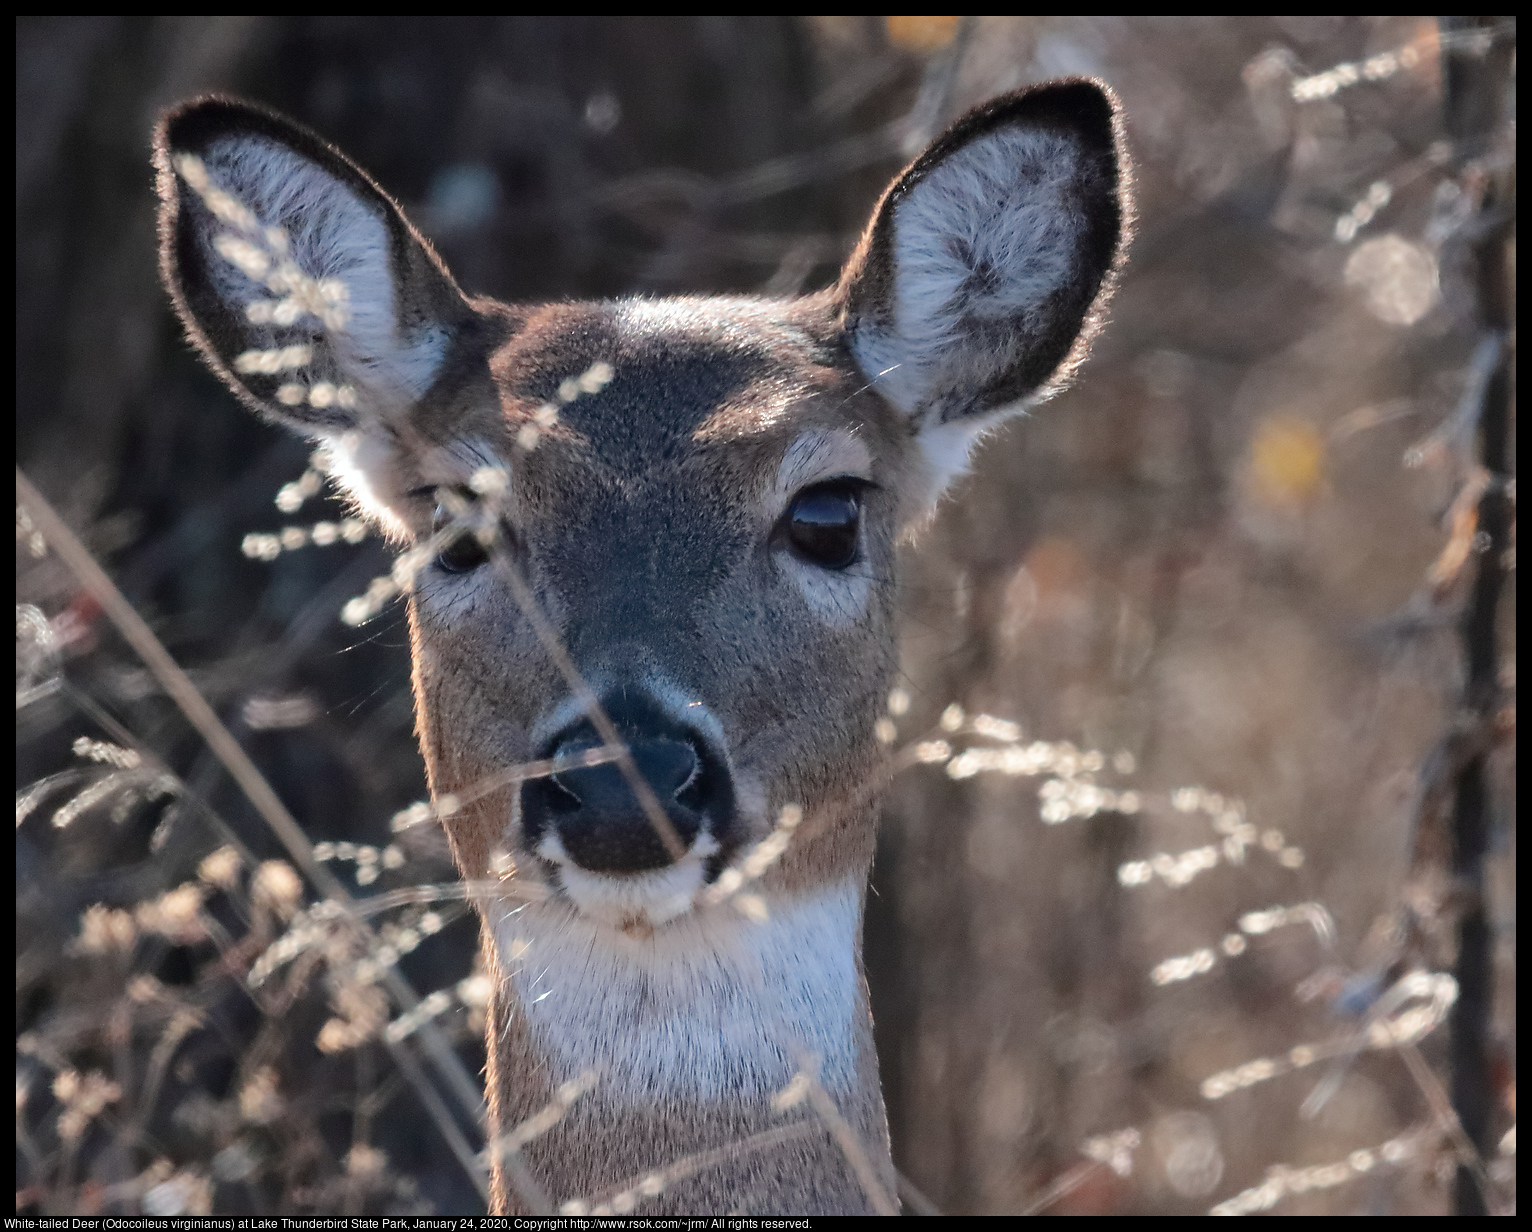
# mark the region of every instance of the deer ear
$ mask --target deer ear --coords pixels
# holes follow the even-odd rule
[[[204,359],[247,405],[266,418],[335,445],[340,479],[369,511],[388,524],[394,439],[402,420],[433,382],[470,309],[438,258],[389,197],[358,167],[319,137],[272,113],[231,99],[205,98],[182,105],[163,116],[154,137],[159,209],[161,273],[189,335]]]
[[[933,471],[934,495],[966,467],[970,445],[985,429],[1058,389],[1082,359],[1121,257],[1129,211],[1126,196],[1127,162],[1114,98],[1102,84],[1069,80],[997,98],[958,121],[894,181],[885,194],[839,285],[850,348],[873,387],[910,416]]]

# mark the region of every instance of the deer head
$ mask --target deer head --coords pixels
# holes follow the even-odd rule
[[[157,130],[163,277],[201,357],[255,413],[327,445],[335,479],[405,551],[418,734],[434,798],[461,802],[441,810],[462,876],[507,887],[480,902],[501,987],[492,1032],[491,1105],[505,1123],[581,1069],[598,1071],[605,1128],[547,1158],[570,1194],[597,1187],[668,1143],[678,1151],[754,1125],[805,1054],[886,1171],[887,1147],[860,972],[860,912],[873,850],[881,750],[873,728],[896,670],[897,546],[926,518],[985,432],[1060,386],[1083,357],[1120,257],[1126,218],[1125,160],[1112,96],[1097,84],[1077,80],[1006,95],[965,116],[892,182],[835,287],[800,299],[686,298],[513,306],[465,295],[395,202],[349,159],[312,133],[260,108],[213,97],[172,110]],[[787,1210],[866,1205],[842,1161],[805,1162],[799,1182],[773,1184],[747,1168],[728,1183]],[[758,879],[755,920],[724,900],[747,873]]]

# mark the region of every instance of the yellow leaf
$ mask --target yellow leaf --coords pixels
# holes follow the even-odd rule
[[[960,16],[887,16],[885,20],[889,40],[896,46],[904,50],[920,53],[927,53],[938,50],[951,42],[956,33],[960,20]]]
[[[1271,416],[1259,425],[1252,445],[1250,469],[1252,494],[1259,503],[1269,506],[1288,507],[1304,503],[1315,491],[1324,477],[1325,445],[1322,435],[1313,425],[1298,419],[1282,416]]]

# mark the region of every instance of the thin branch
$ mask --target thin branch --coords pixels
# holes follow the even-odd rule
[[[897,1203],[892,1200],[878,1176],[875,1166],[857,1135],[818,1080],[806,1070],[799,1070],[807,1079],[807,1098],[812,1108],[834,1138],[868,1200],[878,1215],[899,1215]]]
[[[941,1216],[942,1212],[931,1199],[926,1196],[902,1171],[895,1170],[896,1182],[898,1195],[906,1207],[916,1216]]]
[[[1070,1193],[1074,1192],[1100,1170],[1108,1166],[1104,1161],[1091,1160],[1079,1163],[1060,1176],[1041,1194],[1028,1203],[1019,1213],[1023,1217],[1040,1215]]]
[[[1492,1202],[1494,1191],[1480,1153],[1467,1135],[1438,1076],[1432,1070],[1414,1043],[1405,1043],[1398,1048],[1399,1054],[1430,1107],[1438,1127],[1451,1143],[1459,1165],[1473,1177],[1486,1208],[1494,1213]]]
[[[373,933],[353,909],[353,900],[339,880],[314,857],[312,846],[294,818],[188,677],[85,547],[18,467],[16,473],[18,498],[45,539],[121,633],[218,758],[320,894],[342,906],[346,918],[371,944]],[[388,1045],[392,1055],[412,1082],[431,1116],[487,1201],[487,1180],[453,1119],[401,1043]],[[477,1121],[482,1117],[483,1098],[440,1032],[429,1024],[419,1032],[437,1067]],[[382,976],[390,992],[407,1011],[416,1007],[420,999],[391,965]]]

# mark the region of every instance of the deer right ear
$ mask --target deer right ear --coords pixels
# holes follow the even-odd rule
[[[220,97],[193,101],[167,113],[155,130],[162,276],[188,333],[209,366],[256,412],[313,437],[326,438],[354,430],[376,437],[419,399],[439,372],[454,332],[468,312],[466,301],[439,260],[393,202],[365,173],[316,135],[262,109]]]
[[[931,500],[966,466],[970,446],[984,430],[1058,388],[1082,358],[1121,257],[1127,220],[1127,163],[1114,99],[1105,87],[1091,81],[1067,81],[1021,91],[992,101],[958,121],[890,185],[838,287],[849,345],[871,386],[909,416],[931,470]]]

